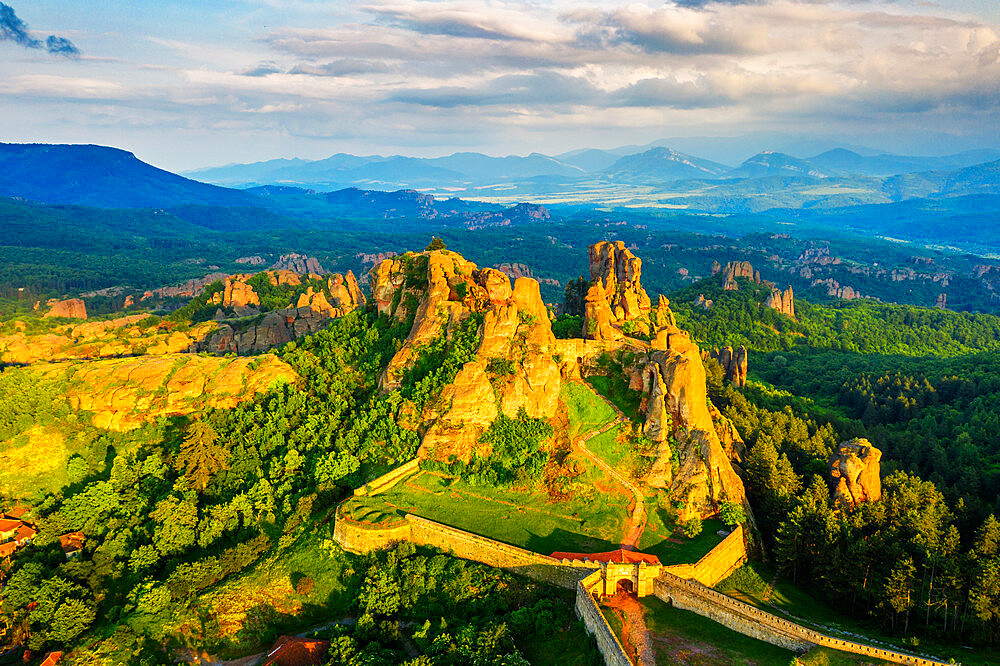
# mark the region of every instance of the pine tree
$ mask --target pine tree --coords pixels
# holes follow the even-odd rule
[[[195,421],[188,428],[179,453],[175,460],[174,468],[186,475],[193,485],[203,491],[212,475],[226,467],[228,456],[226,449],[216,444],[217,434],[210,424],[204,421]]]

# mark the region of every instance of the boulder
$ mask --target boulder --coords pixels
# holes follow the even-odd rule
[[[58,317],[81,319],[87,319],[87,314],[85,304],[82,299],[75,298],[64,300],[50,300],[47,304],[50,308],[43,318]]]
[[[881,451],[864,439],[855,439],[840,444],[829,458],[829,483],[833,499],[837,502],[852,506],[865,502],[875,502],[881,500],[881,490],[880,467]]]

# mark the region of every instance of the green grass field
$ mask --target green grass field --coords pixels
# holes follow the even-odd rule
[[[710,666],[762,664],[787,666],[794,656],[793,652],[737,633],[705,617],[669,606],[657,598],[650,596],[640,600],[645,610],[644,614],[657,663],[697,666]]]
[[[617,419],[617,413],[600,398],[587,385],[577,382],[564,382],[560,390],[560,400],[566,405],[570,421],[569,437],[574,439],[583,433],[597,429]]]
[[[663,524],[659,512],[648,510],[647,514],[649,518],[646,528],[639,540],[638,547],[640,551],[656,555],[662,564],[669,565],[696,562],[707,554],[725,538],[716,533],[725,527],[721,521],[713,519],[703,521],[703,532],[693,539],[689,539],[679,530],[672,535],[669,527]]]
[[[454,527],[544,554],[556,551],[597,552],[616,548],[624,530],[627,504],[618,494],[600,492],[592,483],[598,479],[590,478],[577,485],[573,499],[554,503],[541,491],[518,491],[472,486],[464,481],[422,471],[383,493],[373,496],[360,496],[348,500],[342,509],[349,518],[370,522],[392,520],[411,513]]]
[[[639,422],[643,421],[639,412],[641,397],[638,391],[628,389],[627,380],[621,377],[612,378],[602,376],[587,377],[586,382],[597,392],[605,397],[618,407],[621,411],[634,421]]]

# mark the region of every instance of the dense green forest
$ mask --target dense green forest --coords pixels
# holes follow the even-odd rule
[[[412,458],[420,441],[416,433],[399,425],[402,405],[418,410],[449,383],[473,351],[479,320],[471,318],[447,341],[444,337],[429,345],[397,391],[378,393],[376,379],[409,330],[410,322],[393,323],[369,310],[358,310],[333,322],[328,330],[286,345],[280,354],[304,379],[301,386],[284,385],[245,405],[192,419],[177,417],[145,429],[139,442],[117,451],[114,437],[91,449],[71,484],[35,509],[45,537],[16,559],[3,593],[3,614],[15,637],[35,651],[115,636],[109,664],[127,654],[129,663],[162,663],[164,650],[178,650],[180,638],[166,630],[174,616],[183,616],[202,592],[251,568],[271,551],[314,533],[328,540],[332,524],[324,518],[339,499],[371,475]],[[356,629],[336,640],[344,654],[373,642],[388,655],[371,663],[397,664],[384,623],[399,612],[431,614],[441,623],[417,632],[437,654],[453,654],[446,663],[462,663],[466,657],[490,653],[501,664],[523,663],[515,646],[532,637],[556,615],[567,622],[566,600],[547,602],[535,587],[514,594],[504,574],[438,557],[415,556],[410,552],[360,562],[331,545],[330,556],[352,573],[372,593],[320,602],[326,613],[360,611]],[[3,401],[0,423],[5,435],[15,435],[38,421],[66,415],[35,407],[42,402],[59,405],[58,386],[35,392],[33,401]],[[269,633],[224,639],[209,627],[200,638],[208,649],[225,653],[245,651],[275,637]],[[86,535],[86,559],[66,561],[53,535],[77,530]],[[474,584],[477,594],[454,595],[453,603],[442,605],[444,592],[432,593],[429,588]],[[398,565],[427,572],[428,589],[414,588],[415,580],[402,580]],[[0,375],[11,391],[23,390],[16,368]],[[393,580],[403,585],[394,604],[386,591]],[[514,614],[503,621],[498,608]]]

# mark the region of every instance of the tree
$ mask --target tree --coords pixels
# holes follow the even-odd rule
[[[225,468],[228,460],[228,451],[215,443],[218,437],[216,432],[210,424],[204,421],[195,421],[188,428],[179,453],[175,461],[175,468],[185,474],[193,484],[203,491],[213,474]]]
[[[425,251],[429,251],[446,250],[446,245],[442,239],[435,236],[432,240],[430,244],[425,248]]]

